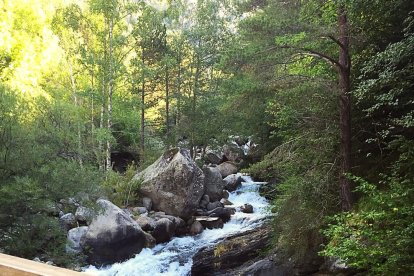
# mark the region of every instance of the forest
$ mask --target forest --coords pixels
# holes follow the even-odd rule
[[[30,259],[40,256],[62,267],[72,267],[80,258],[65,252],[66,234],[53,214],[55,205],[63,200],[106,197],[119,206],[127,206],[130,198],[130,182],[134,172],[144,170],[169,148],[182,147],[189,149],[191,156],[200,167],[204,164],[206,151],[216,149],[237,137],[253,145],[249,155],[240,166],[243,172],[272,185],[267,194],[272,200],[272,239],[268,246],[293,259],[307,258],[309,252],[325,258],[337,258],[364,275],[414,275],[414,2],[409,0],[133,0],[0,0],[0,252]]]

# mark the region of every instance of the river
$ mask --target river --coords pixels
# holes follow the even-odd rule
[[[197,236],[177,237],[166,243],[160,244],[151,249],[148,248],[144,249],[134,257],[124,262],[114,264],[110,266],[98,268],[91,266],[85,269],[85,272],[95,275],[110,276],[130,276],[137,275],[144,276],[167,275],[174,276],[191,275],[192,258],[198,250],[206,246],[213,245],[217,243],[224,238],[253,229],[261,225],[270,214],[268,201],[259,195],[259,186],[263,183],[255,182],[248,176],[243,176],[244,183],[235,191],[230,193],[229,200],[233,203],[232,207],[236,208],[236,213],[232,216],[230,221],[226,223],[222,229],[207,229]],[[240,206],[246,203],[251,204],[254,208],[254,214],[248,214],[240,212]]]

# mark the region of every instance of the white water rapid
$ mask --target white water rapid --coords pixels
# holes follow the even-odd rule
[[[244,181],[241,187],[230,194],[229,199],[233,204],[232,206],[227,206],[236,208],[236,213],[232,216],[230,221],[226,223],[222,229],[207,229],[197,236],[190,236],[173,238],[170,242],[158,245],[151,249],[148,248],[144,249],[134,257],[122,263],[117,263],[110,266],[98,269],[92,266],[88,267],[85,272],[95,275],[128,276],[138,275],[143,276],[168,275],[173,276],[190,275],[192,263],[192,258],[198,250],[205,246],[212,245],[226,237],[249,230],[253,229],[261,225],[265,219],[269,216],[268,203],[265,198],[260,196],[258,190],[260,183],[252,181],[251,177],[243,176]],[[247,214],[240,212],[240,207],[246,203],[251,204],[254,208],[254,214]]]

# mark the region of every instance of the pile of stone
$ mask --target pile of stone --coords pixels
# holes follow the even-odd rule
[[[154,163],[143,171],[136,174],[134,179],[141,182],[139,193],[142,199],[141,206],[122,209],[105,199],[98,199],[96,208],[89,208],[79,205],[74,215],[71,213],[60,215],[60,221],[63,229],[68,230],[68,238],[67,251],[75,253],[83,252],[87,255],[89,263],[96,265],[104,265],[123,261],[132,257],[146,247],[152,247],[156,244],[170,241],[174,236],[195,235],[200,234],[204,229],[221,228],[231,217],[235,212],[233,205],[228,199],[229,191],[233,191],[241,185],[242,175],[237,173],[237,166],[231,162],[225,162],[215,167],[207,166],[200,169],[191,158],[189,152],[183,149],[174,149],[166,152]],[[247,204],[240,209],[246,212],[253,212],[252,206]]]

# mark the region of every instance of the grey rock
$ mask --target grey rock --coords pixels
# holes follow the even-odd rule
[[[221,219],[217,217],[213,217],[199,216],[200,217],[196,217],[196,221],[200,222],[204,228],[213,229],[223,228],[224,224],[222,220]]]
[[[199,206],[203,209],[207,209],[207,207],[209,203],[209,202],[203,199],[200,201],[200,202]]]
[[[243,149],[242,149],[236,144],[230,144],[222,146],[224,147],[222,151],[224,156],[226,160],[234,162],[240,162],[244,159],[245,155]]]
[[[221,159],[221,157],[217,154],[213,152],[208,152],[205,157],[209,163],[217,165],[220,163]]]
[[[150,235],[144,232],[137,223],[126,213],[112,203],[106,200],[100,199],[97,202],[101,209],[93,219],[86,234],[81,239],[80,245],[84,248],[88,248],[87,253],[89,263],[96,265],[101,265],[110,264],[123,261],[130,258],[135,254],[140,252],[143,248],[151,245],[151,239]]]
[[[68,231],[73,228],[77,227],[77,222],[75,217],[72,213],[68,213],[62,216],[61,216],[59,220],[62,227],[64,229],[67,231]]]
[[[145,236],[145,247],[150,248],[151,248],[155,247],[156,243],[156,240],[151,234],[144,232]]]
[[[155,227],[155,220],[149,217],[144,215],[140,215],[140,216],[135,219],[135,220],[141,228],[142,230],[147,231],[152,231]]]
[[[205,194],[202,196],[202,200],[204,200],[208,202],[210,202],[210,198],[209,195]]]
[[[190,235],[195,235],[199,234],[203,232],[204,228],[200,221],[194,221],[190,228]]]
[[[244,204],[244,205],[240,207],[241,212],[246,213],[253,213],[253,206],[250,204]]]
[[[232,214],[234,214],[233,210],[230,208],[228,208],[218,207],[213,210],[206,213],[210,217],[219,217],[225,223],[229,221],[230,219]]]
[[[224,207],[222,203],[220,201],[216,201],[216,202],[209,203],[207,206],[207,210],[210,211],[215,209],[219,207]]]
[[[145,197],[142,200],[143,206],[149,211],[153,210],[152,209],[152,202],[151,198]]]
[[[89,224],[91,221],[93,217],[93,211],[87,207],[79,206],[76,211],[75,214],[75,216],[76,220],[80,222]]]
[[[155,212],[152,214],[154,217],[158,217],[156,216],[160,217],[165,215],[167,213],[163,212]]]
[[[66,252],[71,253],[79,253],[83,250],[81,245],[80,244],[81,240],[86,234],[88,230],[88,226],[82,226],[80,227],[74,228],[68,231],[67,237]]]
[[[220,204],[221,202],[224,206],[229,205],[233,205],[233,203],[227,199],[224,198],[220,200]]]
[[[144,214],[148,213],[148,210],[144,207],[134,207],[130,210],[134,213],[140,214]]]
[[[240,187],[243,180],[241,174],[232,174],[230,175],[229,175],[223,179],[225,183],[225,189],[230,192],[234,191],[239,187]]]
[[[222,197],[222,193],[224,188],[224,184],[225,184],[222,178],[220,171],[217,167],[204,167],[203,170],[205,176],[204,181],[204,188],[205,186],[204,194],[209,196],[209,200],[212,201],[216,201],[221,199]]]
[[[169,242],[174,235],[176,226],[175,225],[172,221],[166,218],[162,218],[157,221],[156,222],[154,230],[152,231],[152,235],[155,239],[157,243]]]
[[[186,225],[185,221],[179,217],[177,217],[169,215],[164,214],[160,214],[155,216],[156,220],[163,219],[161,218],[166,218],[173,222],[177,229],[178,228],[185,227]]]
[[[166,152],[156,161],[145,170],[135,175],[134,179],[143,181],[139,191],[143,196],[151,198],[153,205],[153,209],[163,211],[168,214],[181,217],[186,219],[190,217],[198,207],[201,198],[204,192],[204,174],[192,159],[188,151],[183,149],[173,149]]]
[[[229,192],[227,190],[223,190],[222,195],[222,196],[224,199],[228,199],[229,197]]]
[[[217,167],[220,172],[220,173],[222,176],[222,178],[224,178],[232,174],[236,174],[238,170],[238,169],[237,165],[233,162],[229,161],[222,163],[219,165]]]

